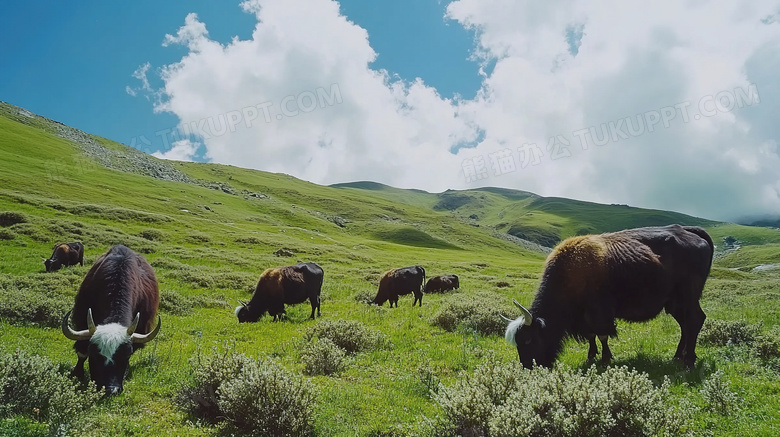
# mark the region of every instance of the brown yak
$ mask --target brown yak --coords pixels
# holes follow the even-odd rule
[[[431,292],[435,292],[439,291],[442,292],[460,288],[459,287],[459,279],[457,275],[452,274],[448,275],[437,276],[430,278],[426,283],[424,289],[425,293]]]
[[[376,304],[380,306],[385,302],[389,300],[391,309],[394,303],[397,309],[399,295],[414,293],[415,298],[413,302],[413,307],[419,301],[420,307],[422,304],[422,286],[425,281],[425,269],[421,266],[417,265],[395,269],[384,272],[380,280],[378,292],[372,303]]]
[[[701,227],[671,225],[663,227],[648,227],[603,234],[572,237],[559,244],[547,258],[539,288],[529,311],[515,301],[523,314],[509,324],[504,338],[517,348],[520,360],[524,367],[529,368],[534,364],[550,367],[556,359],[567,336],[580,340],[589,339],[589,361],[597,355],[596,335],[602,343],[602,362],[608,362],[612,356],[607,344],[608,337],[617,336],[615,319],[639,322],[651,320],[663,310],[670,314],[681,326],[681,337],[674,357],[680,360],[689,368],[693,367],[696,359],[695,348],[698,335],[706,317],[699,303],[703,288],[710,271],[714,248],[711,238]]]
[[[241,305],[235,309],[235,313],[240,323],[247,322],[255,322],[267,312],[273,316],[273,322],[278,320],[286,313],[284,304],[299,304],[309,299],[312,309],[310,318],[315,319],[315,309],[320,317],[320,296],[324,275],[323,269],[315,263],[309,262],[287,266],[266,269],[261,275],[253,295],[248,303],[240,301]]]
[[[105,387],[106,396],[122,393],[123,381],[129,365],[129,360],[134,351],[153,339],[159,332],[161,325],[160,317],[157,313],[159,301],[158,285],[153,269],[141,255],[122,245],[116,245],[98,258],[87,274],[75,298],[74,307],[62,318],[62,332],[67,338],[75,341],[74,347],[79,359],[72,373],[79,377],[84,377],[84,363],[88,358],[91,379],[100,387]],[[76,330],[68,326],[71,313]],[[157,324],[152,331],[156,314]]]
[[[58,270],[63,266],[70,266],[78,264],[83,265],[84,245],[79,242],[73,242],[69,243],[55,244],[51,257],[43,260],[47,272],[53,272]]]

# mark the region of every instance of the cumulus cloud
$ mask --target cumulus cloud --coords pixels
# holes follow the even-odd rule
[[[421,78],[400,79],[369,66],[376,56],[366,31],[340,14],[338,3],[332,0],[248,0],[240,6],[258,19],[250,39],[223,43],[210,39],[206,25],[191,13],[174,35],[166,35],[163,43],[187,46],[188,52],[180,61],[160,68],[163,84],[155,110],[176,114],[185,137],[198,138],[205,147],[207,160],[290,174],[322,184],[364,179],[433,191],[492,185],[589,200],[675,210],[730,221],[743,216],[780,213],[780,158],[778,154],[780,89],[775,76],[780,63],[780,33],[774,1],[721,1],[597,2],[509,0],[455,0],[448,5],[447,18],[477,32],[474,54],[485,77],[480,92],[471,100],[443,98]]]
[[[161,159],[192,162],[196,154],[199,144],[191,141],[188,139],[181,139],[183,140],[174,141],[170,150],[163,152],[155,152],[151,155]]]

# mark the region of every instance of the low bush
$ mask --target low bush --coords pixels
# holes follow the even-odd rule
[[[327,339],[346,352],[352,354],[363,351],[391,347],[392,345],[385,335],[378,331],[372,329],[360,322],[347,320],[325,320],[319,322],[307,329],[304,339],[309,341],[314,338]]]
[[[354,300],[359,303],[368,304],[372,303],[376,295],[376,291],[368,290],[369,289],[364,289],[357,292],[354,296]]]
[[[339,373],[343,370],[345,363],[345,351],[339,347],[333,342],[327,338],[322,338],[316,341],[307,343],[301,355],[301,360],[304,365],[304,373],[308,375],[331,375]]]
[[[193,313],[192,308],[193,308],[193,304],[191,300],[174,291],[166,290],[160,290],[160,296],[159,309],[173,315],[185,316]]]
[[[160,241],[164,240],[165,234],[161,230],[150,228],[151,229],[146,229],[139,232],[138,236],[147,240],[152,241]]]
[[[572,370],[566,367],[523,369],[518,363],[504,364],[489,362],[477,367],[474,373],[447,387],[441,385],[434,398],[444,411],[443,423],[436,424],[449,435],[514,436],[629,436],[679,435],[685,431],[686,421],[683,410],[674,406],[670,399],[668,379],[657,389],[646,374],[623,367],[613,367],[600,374],[592,367],[585,371]]]
[[[748,324],[743,320],[731,321],[707,319],[704,324],[700,333],[699,338],[700,343],[704,345],[724,346],[728,344],[740,344],[753,342],[761,330],[761,324]]]
[[[9,226],[20,223],[25,223],[28,221],[26,215],[20,212],[14,211],[2,211],[0,214],[0,226],[4,227]]]
[[[197,244],[200,243],[207,243],[211,241],[211,237],[205,233],[196,231],[192,231],[187,235],[186,239],[188,242]]]
[[[501,314],[511,314],[511,311],[501,305],[497,304],[495,299],[482,295],[467,296],[460,295],[447,300],[433,317],[432,324],[440,327],[446,331],[452,332],[461,327],[485,335],[502,335],[506,328],[506,323],[501,318]]]
[[[34,421],[46,423],[50,435],[67,435],[69,430],[91,407],[101,397],[97,390],[79,390],[74,382],[62,372],[60,368],[43,357],[32,355],[20,349],[12,353],[0,352],[0,418],[24,417]]]
[[[0,319],[14,325],[33,323],[48,327],[59,327],[63,316],[73,306],[73,298],[56,291],[60,287],[67,287],[68,281],[61,278],[61,282],[50,288],[46,286],[52,281],[54,275],[47,275],[51,278],[37,280],[36,276],[23,278],[19,280],[14,280],[7,277],[0,277]]]
[[[227,420],[230,424],[248,435],[266,436],[289,435],[301,436],[313,434],[313,412],[316,399],[313,385],[301,376],[288,371],[275,361],[270,359],[256,360],[228,349],[223,353],[218,353],[194,363],[193,370],[195,385],[183,389],[178,396],[178,402],[195,416],[213,422]]]
[[[756,354],[759,358],[766,359],[776,358],[780,357],[780,339],[775,333],[770,331],[771,332],[762,333],[757,336],[753,344],[753,348]]]
[[[718,370],[702,383],[702,388],[700,391],[706,403],[708,410],[723,415],[730,415],[736,410],[739,400],[736,394],[730,388],[728,384],[723,378],[724,374],[722,370]]]
[[[15,239],[17,234],[11,230],[9,229],[0,229],[0,240],[11,240]]]

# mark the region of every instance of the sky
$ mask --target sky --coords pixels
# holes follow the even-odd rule
[[[489,186],[519,189],[543,195],[678,211],[706,218],[731,221],[780,216],[780,79],[780,2],[765,0],[686,0],[577,2],[570,0],[404,0],[394,1],[274,0],[159,2],[144,0],[131,3],[64,4],[50,1],[6,4],[0,20],[0,99],[47,117],[167,159],[213,162],[288,174],[320,184],[367,180],[433,192]]]

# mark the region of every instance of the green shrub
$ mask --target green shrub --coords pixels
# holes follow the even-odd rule
[[[679,435],[686,424],[682,410],[675,408],[670,401],[668,379],[657,389],[645,374],[623,367],[609,368],[600,375],[594,366],[586,371],[576,371],[565,367],[524,369],[518,363],[500,364],[491,361],[476,368],[473,374],[448,387],[441,386],[434,398],[444,411],[444,419],[449,435],[516,436],[632,436]]]
[[[25,223],[28,221],[26,215],[20,212],[12,211],[4,211],[0,213],[0,226],[4,227],[9,226],[20,223]]]
[[[0,319],[14,325],[34,323],[48,327],[59,327],[64,314],[71,309],[73,302],[71,298],[55,293],[46,294],[26,289],[6,290],[0,287]]]
[[[160,293],[159,309],[173,315],[185,316],[193,313],[192,309],[193,305],[191,300],[174,291],[166,290],[162,290]]]
[[[188,242],[197,244],[202,243],[207,243],[211,241],[211,237],[207,234],[202,232],[196,231],[192,231],[187,235],[186,239]]]
[[[71,425],[76,423],[100,397],[100,393],[94,390],[81,391],[76,389],[76,385],[55,365],[45,358],[33,355],[21,350],[17,350],[13,353],[0,353],[0,418],[10,418],[16,416],[22,416],[33,420],[48,423],[49,434],[66,434]]]
[[[337,345],[327,338],[322,338],[316,341],[307,343],[301,355],[301,360],[304,365],[304,373],[308,375],[331,375],[336,374],[342,371],[344,366],[345,351],[337,346]]]
[[[707,345],[724,346],[728,344],[740,344],[753,342],[761,329],[761,324],[747,324],[744,320],[730,321],[707,319],[703,326],[699,336],[700,344]]]
[[[722,370],[719,370],[714,373],[708,379],[703,382],[700,392],[704,398],[707,406],[707,409],[722,415],[730,415],[737,407],[739,400],[736,393],[732,392],[728,384],[724,379]]]
[[[302,377],[286,370],[273,359],[257,360],[227,350],[193,362],[194,385],[184,388],[177,397],[177,402],[195,416],[213,423],[225,420],[244,433],[261,436],[310,435],[313,429],[313,412],[315,401],[314,386]]]
[[[753,348],[757,356],[763,359],[767,359],[780,357],[780,338],[771,331],[766,333],[762,333],[757,336],[753,344]]]
[[[495,300],[483,295],[468,296],[458,295],[447,300],[433,317],[432,324],[450,332],[457,330],[459,326],[472,331],[485,335],[497,334],[502,335],[506,328],[506,323],[501,318],[501,314],[511,314],[511,311],[502,306],[497,304]]]
[[[16,238],[16,233],[9,229],[0,229],[0,240],[12,240]]]
[[[150,241],[162,241],[166,235],[160,230],[156,229],[151,229],[146,229],[140,232],[138,235],[140,237]]]
[[[238,377],[224,381],[218,390],[219,399],[218,404],[225,417],[236,427],[255,436],[305,436],[313,434],[313,415],[316,399],[314,386],[307,380],[300,376],[288,371],[275,361],[267,359],[244,368]]]
[[[308,341],[316,337],[320,339],[328,339],[340,348],[350,354],[368,350],[390,347],[392,343],[380,332],[369,328],[361,322],[346,320],[325,320],[319,322],[307,329],[304,339]]]
[[[354,300],[359,303],[368,304],[372,303],[376,295],[376,291],[368,290],[369,289],[364,289],[354,294]]]

